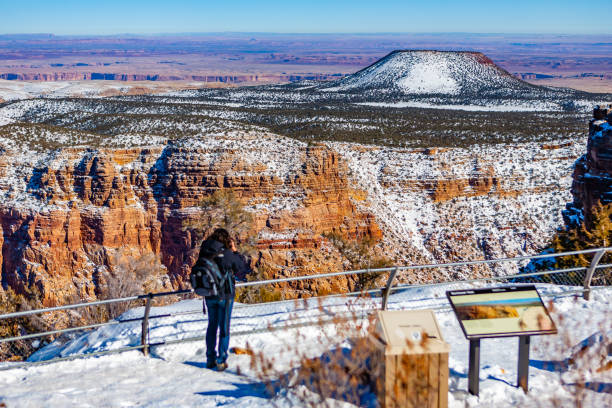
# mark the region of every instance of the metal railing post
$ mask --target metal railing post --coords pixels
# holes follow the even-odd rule
[[[590,300],[591,287],[591,283],[593,275],[601,259],[606,252],[606,249],[602,249],[594,254],[593,258],[589,267],[586,273],[584,281],[584,286],[583,297],[586,301]]]
[[[388,299],[391,289],[394,280],[396,276],[398,271],[398,267],[395,267],[391,272],[387,281],[386,287],[383,291],[382,308],[381,306],[382,311],[387,309]]]
[[[141,332],[141,339],[142,351],[146,357],[149,353],[149,348],[147,340],[149,315],[152,301],[153,297],[153,294],[149,293],[147,297],[142,325]]]

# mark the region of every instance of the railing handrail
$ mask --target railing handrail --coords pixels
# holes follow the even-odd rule
[[[435,264],[428,264],[404,266],[394,266],[382,268],[364,269],[303,276],[239,283],[235,287],[241,287],[263,285],[274,283],[298,281],[310,279],[316,279],[339,276],[356,274],[369,273],[390,272],[397,268],[399,271],[449,267],[508,262],[532,259],[540,259],[590,253],[601,251],[606,252],[612,250],[612,247],[599,248],[583,250],[544,254],[522,256],[516,257],[491,259],[487,260],[482,260],[464,261]]]
[[[146,299],[149,297],[160,297],[174,295],[184,294],[193,292],[193,290],[182,290],[170,292],[163,292],[151,294],[146,294],[122,298],[109,299],[105,300],[81,303],[61,306],[47,308],[27,310],[27,311],[15,312],[3,315],[0,315],[0,320],[3,319],[21,317],[34,314],[50,312],[55,311],[66,310],[83,307],[96,306],[121,302],[132,301],[142,299]]]
[[[511,275],[469,279],[457,281],[417,284],[407,284],[395,286],[389,289],[388,293],[411,288],[417,288],[432,287],[457,283],[462,283],[466,284],[484,281],[509,280],[519,278],[526,278],[545,275],[552,275],[570,272],[585,271],[588,267],[574,267],[548,271],[544,271]],[[0,338],[0,343],[31,338],[43,337],[48,335],[59,334],[124,323],[144,320],[144,316],[122,320],[112,320],[107,322],[90,325],[79,326],[62,329],[36,333],[26,335],[7,338]],[[345,296],[355,296],[380,292],[384,293],[386,288],[377,288],[364,291],[352,292],[348,293],[329,295],[318,297],[324,299]],[[191,311],[150,316],[149,320],[180,315],[193,314],[201,314],[201,311]],[[612,264],[601,264],[596,266],[596,269],[603,268],[611,268]],[[261,306],[262,303],[244,305],[243,307],[254,307]],[[270,302],[275,304],[287,302],[295,302],[295,300],[283,300],[285,301]],[[176,293],[174,292],[165,292],[166,295]],[[190,292],[192,291],[180,291],[180,293]]]
[[[321,296],[317,297],[320,303],[325,299],[342,296],[350,296],[379,293],[383,295],[382,305],[386,308],[389,296],[392,291],[410,288],[434,287],[443,285],[466,284],[480,282],[505,280],[511,282],[516,279],[521,279],[543,275],[557,275],[570,272],[587,271],[581,290],[564,290],[556,294],[581,293],[586,300],[592,289],[590,285],[594,271],[601,268],[611,268],[612,264],[599,264],[605,253],[612,249],[611,247],[524,256],[509,258],[407,266],[356,270],[295,277],[237,284],[238,288],[272,283],[296,281],[350,275],[362,273],[377,273],[392,271],[389,275],[385,287],[364,291]],[[533,259],[551,258],[588,253],[595,253],[589,267],[581,267],[565,268],[543,271],[468,279],[419,284],[404,284],[393,287],[393,281],[399,270],[410,270],[432,268],[452,267],[479,264],[485,264]],[[149,333],[148,320],[184,314],[201,313],[196,311],[183,312],[149,316],[153,298],[175,295],[192,293],[194,290],[180,290],[170,292],[152,293],[135,296],[33,310],[0,315],[0,319],[4,319],[25,316],[40,313],[139,300],[146,300],[145,311],[142,316],[121,320],[111,320],[107,322],[78,326],[74,326],[63,329],[28,334],[0,339],[0,344],[15,341],[32,339],[52,335],[96,328],[130,322],[142,321],[141,334],[141,345],[83,354],[82,357],[140,349],[147,356],[150,347],[160,345],[194,340],[191,338],[153,343],[148,339]],[[1,366],[0,370],[24,366],[30,364],[26,362],[18,365]],[[73,358],[55,358],[45,361],[49,363]],[[261,306],[261,304],[242,305],[244,308]],[[557,280],[551,277],[551,283]],[[443,306],[435,306],[439,309]],[[306,322],[299,324],[310,324]],[[518,282],[512,284],[522,284]]]
[[[507,262],[512,262],[524,260],[550,258],[582,254],[611,251],[612,247],[602,247],[582,250],[532,255],[484,260],[463,261],[446,263],[387,267],[383,268],[363,269],[328,273],[293,277],[247,282],[241,282],[236,284],[237,288],[242,287],[259,286],[276,283],[291,282],[313,279],[319,279],[331,277],[353,275],[357,274],[389,272],[395,270],[399,271],[450,267]],[[192,289],[183,290],[150,294],[144,294],[135,296],[89,302],[23,311],[0,315],[0,320],[21,317],[36,314],[93,306],[146,299],[150,297],[160,297],[192,293]],[[518,274],[499,277],[500,279],[525,277],[529,274]],[[596,265],[594,269],[604,268],[607,265]],[[555,270],[543,271],[544,274],[555,272]],[[469,282],[475,280],[462,280],[457,282]],[[482,278],[485,279],[494,279],[495,277]],[[443,283],[453,283],[451,281]]]

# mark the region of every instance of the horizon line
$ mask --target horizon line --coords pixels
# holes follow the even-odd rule
[[[0,33],[0,37],[17,36],[33,36],[68,37],[90,36],[101,37],[134,36],[145,37],[168,36],[177,36],[234,35],[238,34],[247,35],[286,35],[290,36],[299,35],[303,36],[307,35],[322,36],[345,35],[361,35],[365,36],[370,35],[436,35],[477,35],[481,36],[492,35],[498,35],[539,36],[565,36],[569,37],[582,36],[587,36],[591,37],[600,36],[612,36],[612,32],[608,33],[573,33],[551,32],[481,32],[459,31],[416,31],[412,32],[408,31],[370,32],[290,32],[258,31],[196,31],[192,32],[146,32],[138,33],[122,32],[101,34],[89,33],[59,34],[48,32],[22,32]]]

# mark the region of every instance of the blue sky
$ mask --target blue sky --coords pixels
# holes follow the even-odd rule
[[[296,2],[271,0],[220,0],[214,1],[172,0],[75,1],[71,0],[51,1],[28,1],[0,0],[0,33],[52,33],[62,35],[89,34],[219,32],[336,33],[411,32],[533,33],[612,34],[609,0],[555,0],[448,1],[444,0],[423,1],[367,0],[312,0]]]

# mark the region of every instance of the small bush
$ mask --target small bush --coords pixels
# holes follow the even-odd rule
[[[236,293],[236,301],[243,303],[261,303],[285,300],[285,294],[281,287],[273,287],[269,285],[262,286],[257,286],[237,288]],[[262,266],[252,274],[247,276],[247,281],[251,282],[271,279],[272,272],[264,266]]]
[[[159,257],[150,252],[135,257],[123,250],[119,250],[110,259],[111,269],[101,269],[97,278],[99,282],[98,299],[112,299],[128,297],[151,293],[155,293],[171,289],[165,266],[161,264]],[[129,309],[141,305],[141,301],[111,303],[106,305],[106,319],[114,319]],[[164,299],[164,302],[171,302],[171,299]]]
[[[356,240],[349,240],[337,233],[329,233],[324,235],[339,251],[341,255],[347,259],[350,265],[350,270],[367,269],[372,269],[388,267],[394,264],[392,259],[382,255],[377,254],[375,246],[376,242],[370,238],[364,238]],[[362,273],[355,276],[352,291],[365,291],[375,288],[378,280],[382,278],[380,273]]]
[[[27,316],[0,320],[0,338],[15,337],[33,333],[43,331],[47,328],[47,323],[38,315]],[[22,295],[16,293],[10,288],[2,289],[0,286],[0,314],[6,314],[42,308],[42,305],[36,293]],[[0,343],[0,361],[17,361],[25,359],[36,349],[33,345],[34,340],[25,339],[16,341]]]
[[[326,407],[334,400],[340,400],[359,405],[373,392],[382,370],[379,362],[374,356],[375,352],[368,338],[374,329],[372,311],[368,306],[364,309],[357,305],[362,299],[347,301],[349,311],[346,315],[337,316],[329,322],[321,318],[315,326],[320,334],[316,340],[316,345],[303,346],[312,341],[298,329],[292,341],[284,344],[279,352],[269,355],[264,352],[255,352],[247,346],[248,353],[251,357],[249,369],[254,373],[257,380],[266,383],[269,394],[276,395],[277,400],[287,399],[290,403],[298,399],[302,405],[317,407]],[[281,355],[293,356],[295,366],[288,372],[280,372],[275,368],[279,365],[277,359]],[[310,356],[312,348],[328,350],[323,355],[314,358]],[[320,303],[321,316],[326,316]],[[281,330],[296,330],[288,327]],[[288,392],[280,395],[280,390]]]
[[[222,188],[215,191],[200,202],[199,207],[201,211],[201,215],[198,219],[187,221],[182,228],[193,230],[199,235],[201,239],[210,234],[215,228],[225,228],[233,237],[243,237],[253,228],[253,217],[251,213],[245,209],[244,203],[236,194],[232,189],[228,189]]]

